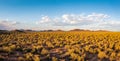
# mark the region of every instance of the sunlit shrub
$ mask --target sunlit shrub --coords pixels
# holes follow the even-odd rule
[[[49,51],[47,49],[43,48],[41,52],[41,54],[44,54],[42,55],[47,54],[48,54]]]
[[[98,53],[98,56],[101,60],[103,58],[107,58],[107,57],[106,53],[101,51],[101,52]]]

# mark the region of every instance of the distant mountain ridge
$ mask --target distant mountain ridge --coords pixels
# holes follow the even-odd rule
[[[90,30],[79,29],[74,29],[72,30],[68,30],[71,31],[92,31]]]
[[[4,33],[3,34],[5,33],[14,32],[64,32],[64,30],[59,30],[61,29],[55,30],[42,30],[38,31],[34,30],[27,30],[21,29],[17,29],[15,30],[10,30],[12,31],[4,30],[0,30],[0,34]],[[67,30],[70,31],[81,31],[94,32],[110,32],[107,30],[94,30],[96,31],[91,30],[79,29],[73,29],[71,30]],[[67,32],[67,31],[66,30],[66,32]]]

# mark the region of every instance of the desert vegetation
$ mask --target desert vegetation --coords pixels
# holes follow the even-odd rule
[[[55,32],[17,32],[1,33],[0,36],[0,60],[5,61],[120,61],[120,32],[91,32],[87,31],[83,32],[76,31],[72,31],[66,32],[59,31]]]

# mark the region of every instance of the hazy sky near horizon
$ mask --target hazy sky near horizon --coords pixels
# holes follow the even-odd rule
[[[0,29],[5,29],[9,30],[14,29],[30,29],[34,30],[59,29],[66,30],[78,28],[76,29],[87,29],[96,30],[100,29],[103,30],[107,30],[120,31],[120,0],[0,0]]]

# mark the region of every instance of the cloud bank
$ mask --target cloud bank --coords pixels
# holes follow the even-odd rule
[[[110,20],[111,16],[110,18],[110,15],[98,13],[94,13],[90,14],[86,14],[88,15],[84,14],[64,14],[58,17],[56,16],[57,17],[43,16],[39,19],[41,20],[39,20],[34,23],[28,22],[24,23],[22,20],[20,23],[15,21],[4,20],[0,20],[0,30],[6,30],[21,29],[31,29],[38,30],[42,30],[47,29],[45,30],[50,29],[57,29],[68,30],[77,28],[79,29],[83,29],[98,30],[109,30],[116,31],[120,31],[120,26],[119,28],[120,24],[120,21],[118,20]]]
[[[73,26],[77,28],[90,29],[96,30],[100,29],[113,30],[120,30],[119,25],[120,27],[120,21],[116,20],[112,20],[108,19],[110,18],[110,16],[106,14],[97,13],[94,13],[86,15],[84,14],[78,14],[80,15],[74,14],[64,14],[59,17],[52,18],[48,16],[45,16],[41,17],[41,19],[35,23],[38,24],[43,25],[47,24],[49,26],[65,26],[66,27]]]
[[[46,24],[44,23],[58,26],[67,26],[72,25],[70,26],[79,25],[77,26],[81,25],[94,24],[95,23],[104,21],[105,19],[111,17],[105,14],[99,14],[93,13],[89,15],[84,15],[80,14],[82,15],[69,14],[65,14],[60,17],[55,18],[51,18],[48,16],[43,16],[40,21],[35,22],[38,24]]]
[[[10,30],[15,29],[15,25],[19,23],[14,21],[1,20],[0,21],[0,30]]]

